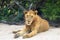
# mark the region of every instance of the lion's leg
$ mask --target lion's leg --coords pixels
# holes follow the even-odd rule
[[[18,37],[23,35],[23,34],[27,32],[27,28],[25,27],[26,28],[22,28],[24,29],[16,33],[14,38],[18,38]]]
[[[16,30],[18,31],[13,31],[14,34],[17,34],[15,33],[22,31],[20,30]]]
[[[24,35],[23,38],[29,38],[37,34],[37,30],[33,30],[32,32]]]

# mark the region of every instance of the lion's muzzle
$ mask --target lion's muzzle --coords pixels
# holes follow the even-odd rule
[[[25,21],[26,25],[31,25],[32,21],[26,21],[26,23]]]

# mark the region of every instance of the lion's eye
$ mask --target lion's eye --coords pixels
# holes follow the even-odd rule
[[[27,16],[28,18],[28,15]]]

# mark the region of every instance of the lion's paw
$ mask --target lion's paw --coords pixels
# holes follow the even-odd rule
[[[31,37],[27,34],[26,33],[23,37],[25,40],[25,38],[29,38]]]
[[[16,33],[14,37],[15,38],[17,38],[21,35],[18,33]]]

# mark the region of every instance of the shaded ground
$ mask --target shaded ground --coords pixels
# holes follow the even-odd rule
[[[11,25],[0,23],[0,40],[60,40],[60,28],[50,28],[48,31],[40,33],[35,36],[31,38],[24,39],[21,37],[20,37],[16,39],[14,39],[14,33],[13,35],[12,31],[22,29],[22,27],[25,25]]]

